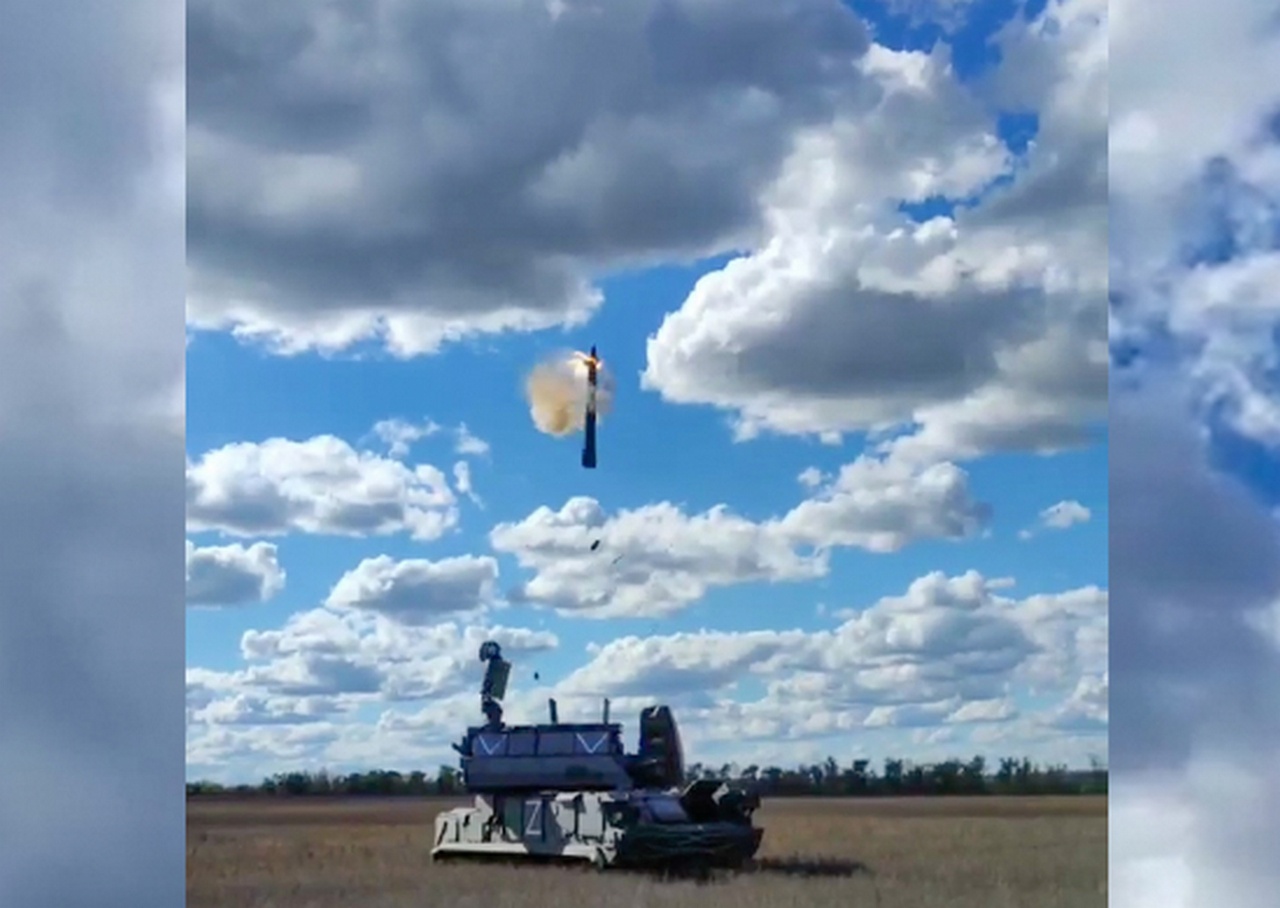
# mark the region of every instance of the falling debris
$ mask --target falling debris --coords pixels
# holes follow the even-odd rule
[[[590,548],[593,552],[599,549],[601,544],[601,540],[597,539],[592,544]]]

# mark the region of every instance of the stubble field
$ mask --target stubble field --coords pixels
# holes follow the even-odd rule
[[[757,870],[699,881],[662,879],[651,875],[547,866],[433,865],[428,858],[434,813],[460,802],[416,799],[361,799],[189,801],[187,825],[188,908],[585,908],[604,906],[672,908],[857,908],[1100,908],[1107,904],[1106,797],[867,799],[767,801],[756,816],[766,830]]]

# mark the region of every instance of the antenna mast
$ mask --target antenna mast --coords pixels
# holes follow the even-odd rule
[[[499,644],[494,641],[487,641],[480,646],[479,656],[480,660],[488,663],[481,690],[481,707],[491,728],[499,730],[502,726],[503,711],[500,702],[505,695],[511,664],[502,658]]]

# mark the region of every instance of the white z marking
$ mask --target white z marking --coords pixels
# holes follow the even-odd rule
[[[540,835],[540,829],[534,829],[541,819],[541,813],[542,803],[539,801],[531,801],[526,803],[533,808],[529,815],[526,825],[525,836]]]

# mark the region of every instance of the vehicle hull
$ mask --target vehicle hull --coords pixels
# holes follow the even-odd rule
[[[432,859],[467,858],[541,859],[591,863],[602,869],[613,867],[740,867],[752,860],[760,845],[763,831],[747,823],[727,821],[703,822],[620,822],[610,814],[610,805],[626,805],[632,796],[628,793],[582,793],[509,796],[480,795],[472,807],[455,808],[437,815]]]

